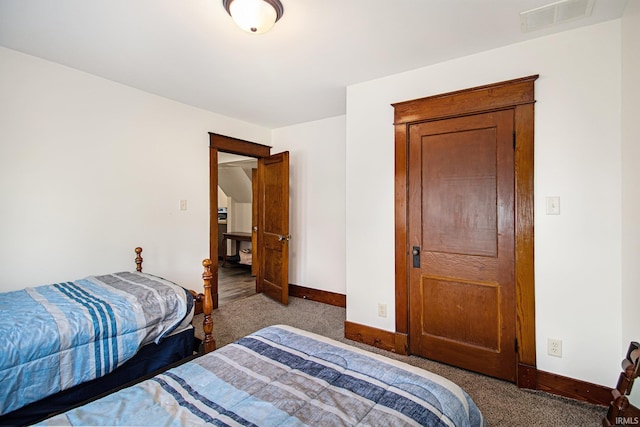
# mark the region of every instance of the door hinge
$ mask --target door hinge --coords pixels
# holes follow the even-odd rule
[[[515,151],[516,147],[516,133],[517,132],[513,131],[513,148]]]
[[[516,339],[515,337],[514,342],[515,353],[518,353],[519,348],[518,343],[517,337]]]

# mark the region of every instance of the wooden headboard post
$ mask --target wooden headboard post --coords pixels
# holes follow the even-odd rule
[[[203,322],[204,338],[203,344],[204,348],[204,354],[216,350],[216,343],[212,336],[213,324],[211,315],[213,306],[212,299],[211,284],[211,280],[213,276],[211,269],[212,261],[209,259],[204,259],[202,263],[204,270],[202,276],[204,287],[204,295],[203,308],[204,318]]]
[[[140,247],[136,247],[135,250],[136,256],[135,260],[136,266],[136,271],[138,272],[142,272],[142,265],[143,259],[141,256],[142,248]]]

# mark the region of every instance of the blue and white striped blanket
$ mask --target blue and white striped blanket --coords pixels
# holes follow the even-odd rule
[[[93,276],[77,281],[36,287],[0,294],[0,414],[4,414],[58,392],[109,373],[136,354],[140,346],[153,341],[157,342],[181,323],[189,311],[186,290],[171,282],[148,274],[123,272],[109,275]]]
[[[151,379],[45,421],[41,425],[80,425],[181,426],[210,424],[217,425],[279,426],[348,426],[359,425],[382,426],[485,426],[483,416],[466,392],[450,381],[427,371],[287,326],[273,326],[261,330],[238,341],[157,376]]]

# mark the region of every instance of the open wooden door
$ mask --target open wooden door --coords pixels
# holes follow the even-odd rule
[[[259,213],[257,234],[258,262],[259,266],[256,278],[257,291],[262,292],[269,297],[286,305],[288,304],[288,249],[290,236],[289,231],[289,152],[284,152],[267,157],[258,159],[258,193]]]
[[[252,276],[257,276],[259,261],[257,248],[258,248],[257,234],[260,208],[259,203],[260,199],[259,197],[258,174],[257,169],[253,167],[252,172],[252,221],[251,225],[252,233],[252,261],[251,272]],[[258,292],[257,282],[256,284],[256,292]]]

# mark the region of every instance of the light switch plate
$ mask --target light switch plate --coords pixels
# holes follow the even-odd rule
[[[549,215],[559,215],[560,213],[560,197],[556,196],[548,196],[550,197],[546,197],[546,214]]]
[[[387,317],[387,305],[385,304],[380,303],[379,305],[378,303],[378,316],[381,317]]]

